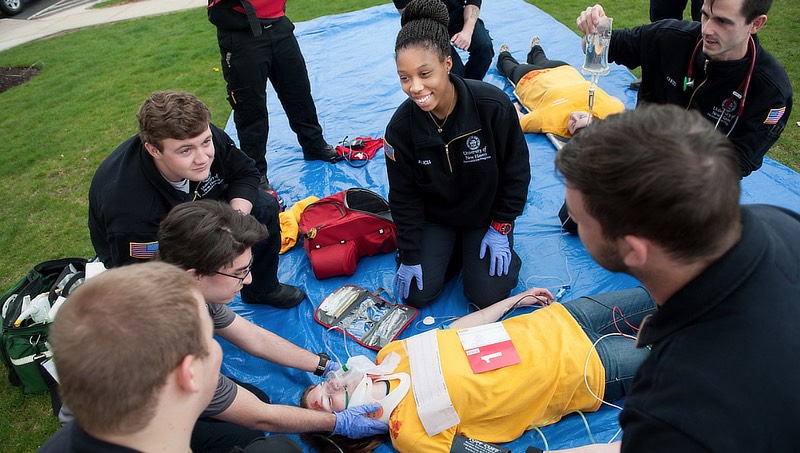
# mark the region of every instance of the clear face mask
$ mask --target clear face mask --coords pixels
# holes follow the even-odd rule
[[[353,393],[358,386],[365,378],[368,379],[365,373],[351,368],[346,371],[340,369],[328,374],[325,381],[322,385],[323,389],[328,396],[335,397],[333,396],[344,394],[345,408],[349,407]]]
[[[380,365],[375,365],[369,358],[362,356],[350,357],[346,365],[342,368],[328,374],[325,380],[320,386],[324,398],[328,399],[331,409],[335,406],[347,408],[367,404],[378,403],[382,408],[371,416],[379,421],[388,424],[390,415],[411,388],[410,376],[405,373],[393,373],[401,358],[395,351],[388,354]],[[386,382],[388,392],[388,380],[397,381],[394,390],[384,396],[373,396],[373,378]]]

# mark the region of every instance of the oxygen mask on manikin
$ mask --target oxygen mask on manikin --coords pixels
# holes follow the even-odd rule
[[[395,370],[400,358],[396,353],[390,353],[380,365],[376,365],[364,356],[351,357],[345,366],[340,369],[328,374],[323,386],[329,395],[344,395],[344,404],[346,408],[367,404],[378,403],[383,408],[374,414],[374,418],[388,424],[390,414],[400,402],[410,388],[410,377],[404,373],[390,374]],[[376,381],[395,380],[399,381],[394,390],[384,396],[376,397],[372,391]]]

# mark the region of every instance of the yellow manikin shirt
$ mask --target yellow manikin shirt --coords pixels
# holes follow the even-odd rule
[[[524,133],[550,133],[567,138],[571,137],[567,127],[569,114],[575,111],[588,111],[588,96],[590,83],[573,67],[567,65],[554,68],[531,71],[521,78],[515,87],[515,95],[529,112],[521,118],[520,123]],[[595,118],[603,119],[610,114],[622,112],[625,108],[621,101],[609,95],[596,86],[592,113]]]
[[[550,307],[502,321],[522,360],[518,364],[479,374],[473,373],[455,330],[439,330],[437,336],[443,373],[450,397],[461,423],[432,437],[427,435],[418,416],[413,395],[410,391],[390,416],[390,433],[393,445],[399,452],[449,452],[455,434],[488,442],[507,442],[515,439],[532,426],[554,423],[571,410],[596,411],[601,404],[588,391],[584,382],[584,366],[589,356],[587,372],[589,385],[599,397],[603,398],[605,371],[587,336],[562,305],[556,303]],[[402,358],[395,372],[410,373],[407,355],[402,341],[395,341],[383,348],[378,355],[378,364],[391,351],[397,352]]]

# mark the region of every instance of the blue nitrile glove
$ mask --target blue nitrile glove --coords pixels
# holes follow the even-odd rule
[[[420,292],[423,288],[422,273],[422,268],[421,264],[413,265],[409,265],[401,264],[397,271],[394,283],[395,289],[395,293],[398,298],[407,299],[409,295],[411,282],[415,278],[417,282],[417,287]]]
[[[329,360],[322,375],[323,378],[327,377],[329,373],[331,373],[341,368],[341,366],[337,361],[333,360]]]
[[[490,227],[481,242],[480,251],[480,259],[484,258],[487,247],[490,251],[489,276],[496,276],[507,275],[511,259],[511,252],[508,237],[502,234],[493,228]]]
[[[339,412],[334,412],[336,419],[333,434],[336,434],[351,438],[359,438],[381,434],[385,434],[388,430],[389,425],[364,415],[381,410],[380,404],[368,404],[366,405],[355,406]]]

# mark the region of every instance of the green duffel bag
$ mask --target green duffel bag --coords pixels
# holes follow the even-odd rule
[[[2,305],[0,313],[0,355],[8,370],[8,379],[13,385],[22,387],[24,393],[42,393],[53,389],[56,385],[55,375],[51,360],[52,354],[48,340],[49,325],[52,320],[48,316],[54,303],[58,302],[60,297],[67,297],[70,291],[82,283],[85,276],[85,267],[87,260],[82,258],[64,258],[40,263],[35,266],[8,291],[0,299]],[[31,307],[37,305],[39,311]]]

